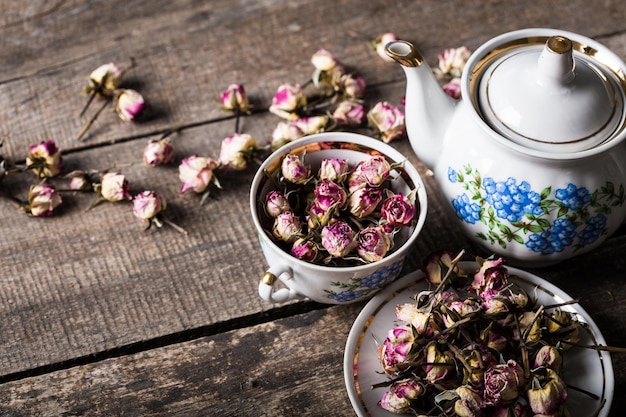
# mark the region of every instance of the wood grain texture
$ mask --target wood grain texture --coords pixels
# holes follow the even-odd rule
[[[407,1],[307,0],[123,1],[35,0],[27,2],[0,1],[0,137],[4,142],[0,155],[19,161],[24,160],[29,145],[53,138],[63,151],[66,172],[75,169],[118,169],[130,179],[132,194],[151,188],[167,197],[169,218],[190,232],[186,237],[169,228],[141,232],[142,226],[132,215],[129,203],[104,203],[86,212],[93,195],[64,193],[64,208],[51,219],[26,218],[7,199],[0,199],[0,377],[9,382],[0,385],[0,416],[29,415],[30,406],[45,416],[73,412],[77,415],[208,415],[211,404],[221,404],[217,415],[255,415],[261,405],[270,404],[266,415],[338,415],[352,415],[343,386],[340,363],[345,336],[360,306],[339,307],[298,315],[309,307],[296,303],[289,314],[258,299],[257,281],[267,266],[258,245],[248,206],[249,188],[256,166],[220,177],[224,189],[202,207],[197,196],[179,194],[177,163],[193,153],[217,158],[221,140],[234,132],[234,119],[215,105],[219,93],[234,81],[244,84],[258,113],[241,119],[241,129],[266,144],[278,119],[265,111],[277,86],[284,81],[304,83],[311,75],[310,55],[322,47],[331,51],[353,72],[364,77],[368,85],[367,103],[385,100],[399,104],[404,94],[405,79],[399,66],[383,62],[369,48],[367,41],[388,30],[416,43],[433,66],[442,48],[465,45],[473,49],[496,34],[527,27],[556,27],[593,37],[626,59],[626,11],[618,1],[488,1]],[[594,318],[610,344],[626,347],[626,241],[623,231],[596,250],[563,265],[533,271],[574,295]],[[149,106],[137,123],[124,123],[112,112],[103,113],[82,142],[74,138],[89,116],[77,117],[87,98],[80,93],[91,70],[111,60],[126,66],[132,58],[137,65],[127,73],[124,86],[141,91]],[[467,241],[447,214],[432,177],[404,139],[393,143],[422,173],[429,196],[428,221],[404,270],[416,270],[428,253],[441,248],[484,256],[490,255]],[[172,165],[149,170],[141,164],[140,153],[147,142],[173,126],[183,129],[172,137],[177,151]],[[617,387],[615,411],[624,409],[626,394],[626,359],[614,354]],[[309,346],[307,333],[329,344],[328,353],[314,345],[314,363],[300,366],[298,353]],[[1,187],[23,199],[33,178],[18,176],[6,178]],[[194,329],[206,329],[212,335],[174,346],[177,335],[194,335]],[[293,317],[258,325],[265,315],[278,311]],[[255,368],[257,380],[243,373],[242,365]],[[126,356],[121,352],[130,347],[147,351]],[[260,346],[264,353],[257,356],[247,346]],[[78,360],[78,366],[49,373],[55,366],[66,368]],[[220,363],[223,354],[238,368]],[[92,365],[88,358],[112,358]],[[281,396],[291,398],[292,403],[280,403]],[[188,379],[172,373],[175,366]],[[215,390],[216,385],[228,387],[223,393]],[[140,400],[139,412],[131,405]],[[283,368],[271,366],[277,359]]]

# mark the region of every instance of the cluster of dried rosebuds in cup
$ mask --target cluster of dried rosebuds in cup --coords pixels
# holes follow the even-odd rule
[[[373,155],[351,167],[347,160],[331,158],[322,160],[318,172],[314,172],[306,160],[306,155],[286,154],[281,161],[281,169],[276,171],[272,180],[278,186],[265,196],[265,213],[271,221],[272,230],[268,233],[280,247],[293,256],[307,262],[333,266],[354,266],[381,260],[393,248],[395,235],[400,228],[411,227],[419,209],[415,202],[415,192],[405,195],[391,191],[390,183],[396,179],[390,174],[394,168],[383,156]]]
[[[382,370],[390,378],[373,387],[387,387],[378,405],[392,413],[412,413],[416,415],[477,416],[567,416],[566,401],[568,395],[562,376],[564,351],[578,344],[582,323],[578,322],[576,314],[562,309],[565,304],[545,306],[539,305],[513,280],[501,259],[477,259],[480,269],[474,273],[460,271],[457,265],[462,253],[454,258],[449,252],[441,251],[427,257],[423,269],[427,280],[436,288],[416,294],[415,302],[396,305],[396,317],[399,324],[389,330],[385,339],[377,348]]]

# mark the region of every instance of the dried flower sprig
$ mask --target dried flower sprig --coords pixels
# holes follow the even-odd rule
[[[389,330],[384,341],[377,347],[382,370],[390,379],[371,388],[388,387],[378,405],[391,412],[464,417],[494,415],[514,415],[520,417],[535,415],[566,416],[567,393],[562,376],[564,351],[579,344],[579,330],[584,324],[577,320],[576,314],[561,308],[570,302],[550,306],[540,305],[515,283],[501,259],[477,259],[479,271],[462,271],[458,266],[462,253],[455,257],[443,250],[427,257],[422,268],[427,281],[437,288],[416,294],[414,302],[396,306],[396,317],[399,324]],[[591,346],[596,349],[613,350],[602,346]]]
[[[89,84],[83,88],[83,92],[88,95],[88,99],[79,116],[82,116],[95,98],[99,98],[103,99],[103,103],[92,116],[77,135],[77,140],[81,140],[102,112],[108,105],[113,104],[113,108],[121,120],[128,122],[133,122],[145,106],[145,101],[142,95],[136,90],[125,88],[121,88],[124,73],[135,66],[134,60],[131,60],[131,64],[126,70],[114,63],[110,63],[102,65],[95,69],[89,76]]]

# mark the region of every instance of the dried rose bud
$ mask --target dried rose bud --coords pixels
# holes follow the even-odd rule
[[[244,86],[240,84],[231,84],[226,91],[222,92],[220,96],[220,107],[224,110],[233,111],[237,110],[245,113],[249,113],[250,109],[249,100],[245,90]]]
[[[291,243],[293,242],[302,235],[302,225],[300,220],[292,211],[288,211],[279,214],[275,219],[273,224],[272,233],[274,237],[285,242]]]
[[[439,285],[452,266],[452,262],[454,258],[453,254],[447,251],[442,250],[431,254],[425,259],[422,268],[426,278],[432,285]],[[455,265],[448,278],[449,282],[453,282],[457,281],[459,270],[458,265]]]
[[[461,79],[459,78],[454,78],[447,83],[443,86],[443,88],[444,92],[449,96],[455,99],[460,99],[461,95]]]
[[[282,192],[277,190],[269,191],[266,197],[266,201],[265,208],[268,215],[274,218],[278,216],[279,214],[288,211],[292,211],[289,202]]]
[[[411,401],[420,397],[424,393],[425,388],[412,378],[407,378],[398,381],[394,381],[389,390],[383,394],[378,404],[382,408],[396,414],[401,414],[408,413],[411,409]]]
[[[317,88],[328,88],[335,89],[338,85],[341,77],[345,71],[343,66],[332,53],[324,49],[320,49],[312,55],[311,62],[315,68],[315,70],[312,76],[312,81]]]
[[[298,238],[293,244],[290,251],[291,255],[301,260],[308,262],[313,262],[317,259],[318,253],[318,249],[317,245],[313,242],[309,240],[302,238]]]
[[[411,325],[418,336],[429,336],[433,333],[431,328],[429,326],[431,319],[431,315],[426,312],[418,310],[416,303],[405,303],[397,305],[395,314],[397,319]]]
[[[460,77],[467,61],[471,54],[470,50],[467,47],[463,46],[458,48],[451,48],[445,49],[442,53],[438,55],[438,73],[445,75],[450,75],[454,77]]]
[[[382,200],[382,191],[378,188],[365,187],[357,190],[355,192],[351,193],[348,199],[348,204],[350,209],[350,213],[359,218],[363,218],[371,215]]]
[[[321,115],[319,116],[314,116],[298,118],[293,120],[293,122],[300,130],[305,135],[309,135],[322,132],[328,127],[330,120],[329,116]]]
[[[185,159],[184,159],[179,167],[179,178],[183,184],[181,190],[183,193],[190,189],[197,193],[203,193],[212,182],[215,182],[214,171],[219,165],[217,162],[210,158],[194,155]]]
[[[360,182],[363,186],[366,184],[372,187],[377,187],[382,185],[386,181],[389,176],[391,171],[391,167],[388,161],[383,156],[374,156],[359,163],[358,164],[350,175],[349,181],[351,186],[351,192],[352,190],[352,182]]]
[[[303,160],[298,155],[292,154],[287,154],[283,159],[281,166],[281,170],[283,178],[292,183],[297,184],[306,184],[311,178],[311,167],[304,164]]]
[[[408,197],[402,194],[395,194],[384,200],[381,207],[381,216],[390,224],[394,226],[405,226],[410,225],[415,215],[415,207]]]
[[[366,85],[365,80],[359,76],[356,77],[350,74],[345,74],[340,77],[339,83],[339,88],[343,93],[343,98],[354,99],[359,99],[365,97]]]
[[[319,181],[314,189],[315,203],[319,208],[325,211],[337,211],[345,206],[347,199],[347,193],[345,189],[331,180],[325,179]]]
[[[219,158],[219,162],[225,167],[236,170],[244,170],[247,168],[247,164],[253,152],[258,148],[257,145],[256,139],[249,134],[236,133],[222,140]]]
[[[139,114],[144,107],[145,102],[143,96],[135,90],[129,89],[121,89],[115,104],[115,109],[118,115],[123,121],[132,122]]]
[[[362,104],[358,103],[348,100],[344,100],[338,104],[333,113],[332,116],[336,123],[340,125],[351,126],[358,126],[362,124],[365,113],[365,108]]]
[[[559,334],[558,335],[564,349],[570,348],[572,343],[577,343],[580,337],[579,326],[574,313],[561,310],[555,310],[550,314],[546,315],[545,326],[549,335]]]
[[[511,305],[509,300],[503,297],[495,296],[483,301],[482,304],[484,310],[484,314],[491,319],[499,318],[508,314],[511,310]]]
[[[523,385],[523,368],[513,360],[509,360],[506,364],[500,364],[493,366],[486,371],[484,375],[484,394],[485,404],[489,406],[498,406],[507,404],[518,398],[518,391]]]
[[[387,32],[383,33],[370,42],[371,47],[377,54],[380,58],[387,62],[395,62],[393,58],[389,57],[385,51],[385,46],[389,43],[398,40],[398,36],[391,32]]]
[[[471,370],[467,376],[468,382],[475,387],[484,387],[484,374],[486,370],[495,365],[498,364],[498,360],[491,349],[487,346],[476,343],[472,343],[463,349],[462,352],[464,359]]]
[[[405,125],[405,115],[401,109],[387,102],[379,102],[371,108],[367,114],[367,119],[370,126],[374,128],[380,138],[383,142],[388,143],[404,135],[406,130]]]
[[[292,141],[301,137],[305,136],[305,134],[298,126],[294,121],[280,121],[277,125],[272,134],[272,139],[270,145],[273,150],[276,150],[282,146]]]
[[[376,227],[367,227],[360,231],[356,237],[357,245],[357,253],[366,263],[374,262],[383,259],[391,248],[393,244],[393,239],[384,230],[384,228],[378,226]]]
[[[321,180],[327,179],[336,183],[342,183],[347,176],[349,165],[348,161],[344,159],[330,158],[322,160],[318,174],[318,178]]]
[[[131,196],[128,190],[129,185],[125,176],[120,173],[105,173],[102,177],[99,189],[101,195],[106,201],[115,202],[125,200],[130,200]]]
[[[30,187],[28,195],[28,201],[29,203],[26,209],[32,216],[38,217],[49,216],[53,214],[54,209],[62,203],[62,199],[60,195],[52,184],[43,183],[43,184],[34,185]]]
[[[480,311],[481,311],[481,305],[474,300],[470,299],[466,299],[462,301],[455,301],[451,303],[446,306],[446,313],[442,314],[442,319],[445,327],[447,328],[452,326],[459,320],[472,315]]]
[[[418,347],[415,343],[413,332],[409,325],[404,325],[395,327],[389,330],[384,341],[377,349],[378,357],[384,371],[387,375],[394,376],[409,367],[413,354],[413,350]]]
[[[443,352],[438,349],[438,342],[432,341],[426,347],[426,361],[428,364],[425,368],[426,374],[424,379],[430,383],[436,383],[441,381],[447,377],[453,371],[455,362],[449,351]]]
[[[311,62],[315,68],[321,71],[330,71],[336,67],[341,65],[337,58],[333,54],[328,51],[324,49],[320,49],[313,54],[311,58]]]
[[[84,171],[76,170],[65,175],[65,177],[70,179],[69,189],[74,190],[90,190],[93,186],[92,182],[87,174]]]
[[[158,214],[165,210],[166,206],[166,200],[161,196],[152,191],[143,191],[135,196],[132,201],[133,209],[133,214],[138,218],[145,221],[150,221],[155,219]]]
[[[542,333],[539,319],[535,320],[535,313],[531,311],[527,311],[520,314],[518,318],[519,328],[519,333],[514,329],[515,336],[517,336],[518,340],[520,335],[526,334],[525,344],[531,345],[541,340]]]
[[[463,385],[456,388],[455,391],[458,397],[454,404],[454,411],[458,417],[479,417],[483,415],[484,402],[481,393],[468,385]]]
[[[504,265],[504,260],[501,258],[493,260],[482,260],[482,261],[479,271],[474,276],[470,286],[479,295],[484,299],[490,298],[492,296],[506,285],[505,281],[508,281],[508,271]],[[489,290],[492,290],[483,297],[482,295]]]
[[[490,329],[485,329],[480,332],[480,338],[489,348],[494,350],[498,352],[502,352],[508,347],[509,341],[506,336],[501,333]]]
[[[48,140],[36,145],[29,146],[29,153],[26,159],[26,167],[35,171],[40,178],[51,178],[57,175],[61,172],[63,167],[61,153],[54,140]]]
[[[531,388],[527,390],[527,396],[529,404],[533,412],[537,415],[551,415],[557,411],[566,400],[568,395],[563,381],[556,371],[549,368],[542,368],[541,373],[535,375],[531,384]]]
[[[356,247],[357,243],[355,239],[355,232],[348,224],[342,221],[337,221],[331,225],[323,227],[321,234],[321,244],[331,256],[340,257],[344,257]]]
[[[490,412],[489,417],[530,417],[528,405],[525,403],[523,404],[518,401],[511,405],[502,406],[490,407]]]
[[[562,355],[560,351],[556,347],[549,345],[543,345],[537,352],[534,361],[534,368],[545,367],[550,368],[556,371],[557,373],[561,371],[562,365]]]
[[[279,86],[272,100],[272,103],[269,109],[270,112],[284,119],[293,120],[299,118],[298,114],[307,104],[307,99],[301,87],[297,84],[286,83]]]
[[[88,87],[100,95],[105,96],[112,96],[115,90],[121,85],[123,72],[121,67],[112,62],[107,64],[102,65],[97,68],[90,74],[89,78],[92,85]]]
[[[169,163],[173,156],[174,150],[170,140],[166,138],[163,139],[150,141],[146,147],[144,148],[142,157],[144,165],[152,167]]]

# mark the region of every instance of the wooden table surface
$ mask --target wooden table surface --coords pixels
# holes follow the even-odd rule
[[[370,50],[367,42],[386,30],[417,44],[432,66],[443,49],[465,45],[472,49],[502,32],[529,27],[554,27],[593,37],[626,59],[626,12],[621,2],[572,0],[538,1],[356,0],[234,0],[192,1],[0,0],[0,137],[5,141],[0,153],[7,159],[23,161],[30,145],[52,138],[62,150],[66,171],[117,168],[128,177],[132,194],[151,188],[168,199],[167,216],[189,232],[186,236],[169,227],[143,232],[128,203],[102,204],[87,212],[92,194],[64,194],[65,203],[55,216],[43,219],[24,216],[8,199],[0,199],[0,416],[354,416],[343,381],[342,362],[347,335],[364,302],[343,306],[331,306],[305,301],[274,305],[261,301],[257,293],[258,280],[266,268],[248,207],[249,187],[257,165],[220,177],[223,189],[201,207],[197,195],[179,193],[178,163],[194,153],[217,158],[221,141],[234,132],[234,118],[215,105],[220,92],[232,83],[243,83],[257,111],[241,120],[241,130],[266,145],[279,119],[266,111],[279,84],[286,81],[303,83],[312,75],[311,54],[323,47],[368,82],[367,103],[385,100],[399,104],[406,84],[400,67],[383,61]],[[576,298],[596,322],[610,345],[626,347],[626,232],[624,227],[594,251],[563,264],[531,271],[551,281]],[[148,105],[137,123],[124,123],[112,112],[103,112],[82,141],[74,139],[88,117],[78,117],[86,98],[81,92],[90,72],[103,63],[116,62],[127,67],[133,59],[136,66],[125,77],[125,86],[141,91]],[[417,166],[426,183],[430,199],[427,223],[404,271],[417,270],[428,253],[442,248],[488,256],[462,237],[454,222],[443,215],[434,180],[412,151],[406,138],[391,143]],[[147,168],[140,161],[144,146],[170,128],[181,129],[173,137],[175,162],[165,167]],[[613,353],[616,387],[610,416],[622,416],[626,407],[626,356]],[[24,197],[32,178],[16,175],[1,186]]]

